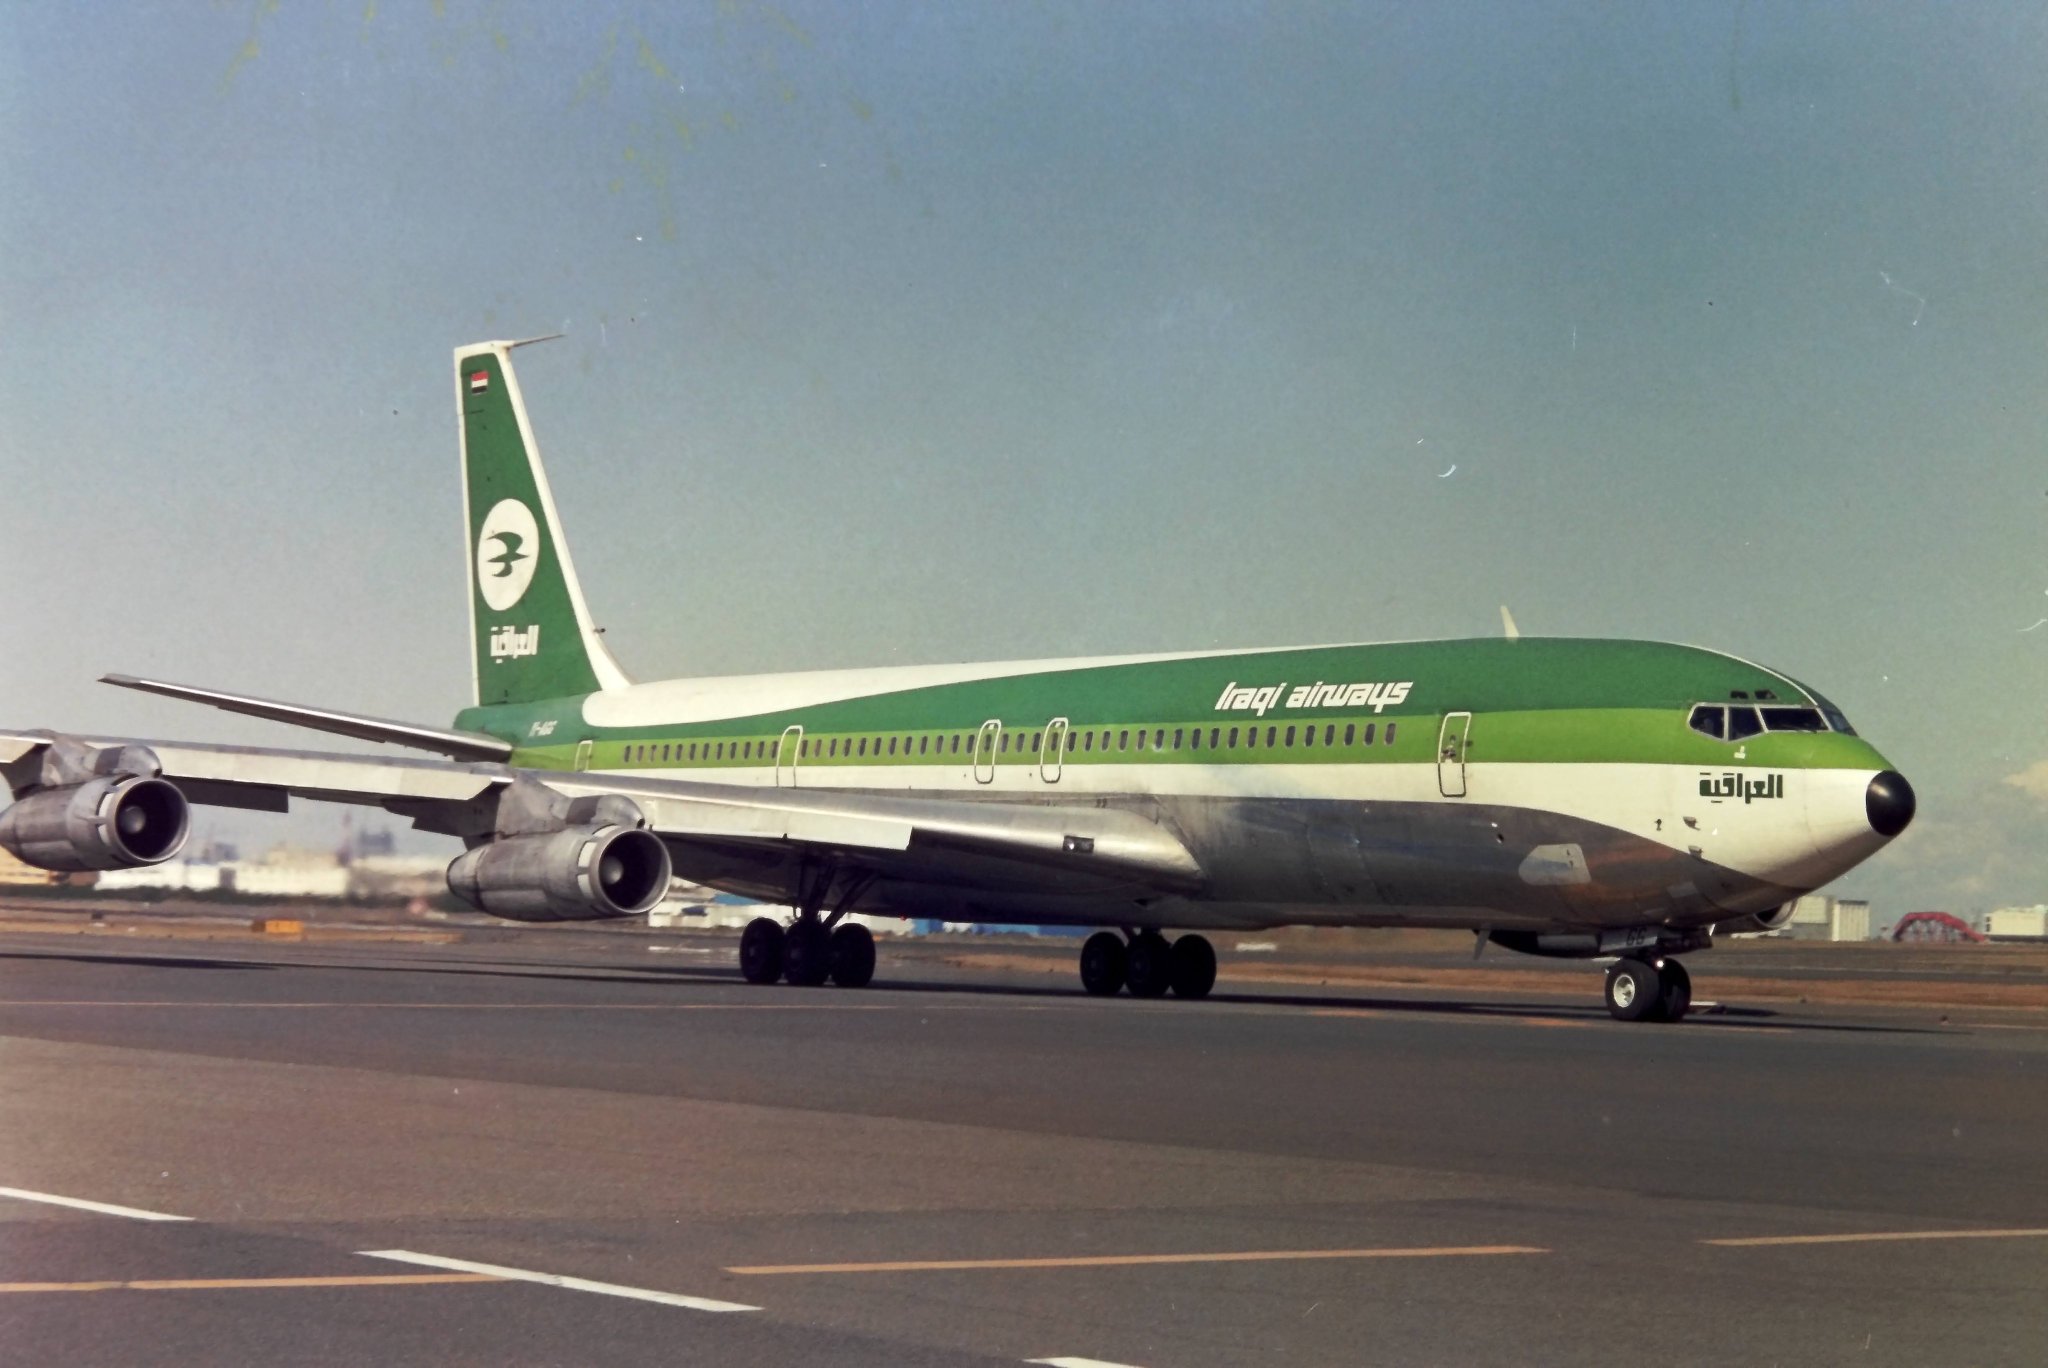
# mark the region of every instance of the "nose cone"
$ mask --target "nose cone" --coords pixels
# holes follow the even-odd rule
[[[1884,837],[1893,837],[1905,830],[1915,815],[1916,801],[1914,791],[1904,776],[1895,771],[1887,770],[1876,775],[1867,786],[1865,800],[1867,818],[1872,829]]]

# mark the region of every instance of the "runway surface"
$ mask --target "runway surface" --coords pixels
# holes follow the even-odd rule
[[[269,944],[0,934],[0,1340],[12,1362],[57,1364],[933,1364],[1056,1361],[1189,1368],[1248,1363],[2040,1363],[2048,1335],[2048,1014],[1742,1005],[1674,1027],[1617,1025],[1600,1012],[1592,970],[1580,996],[1235,985],[1207,1002],[1095,1000],[1045,973],[968,972],[888,948],[872,990],[749,988],[736,976],[729,939],[540,936],[492,945]]]

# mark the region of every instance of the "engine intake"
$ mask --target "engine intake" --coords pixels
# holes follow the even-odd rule
[[[60,872],[112,870],[161,863],[182,849],[189,829],[189,804],[176,785],[157,777],[120,773],[29,793],[0,814],[0,845],[29,865]]]
[[[1712,927],[1716,935],[1748,935],[1780,930],[1789,925],[1793,917],[1794,905],[1789,902],[1768,912],[1752,914],[1717,923]]]

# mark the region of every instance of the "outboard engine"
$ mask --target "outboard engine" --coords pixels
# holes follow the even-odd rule
[[[1776,931],[1789,925],[1793,917],[1794,903],[1788,902],[1775,909],[1762,913],[1753,914],[1713,924],[1713,933],[1717,935],[1745,935]]]
[[[523,774],[501,795],[494,835],[456,858],[446,871],[450,892],[478,909],[506,919],[535,922],[608,919],[646,914],[660,902],[671,881],[671,860],[665,844],[648,829],[640,809],[628,799],[613,795],[570,798]]]
[[[0,846],[31,866],[61,872],[112,870],[161,863],[179,853],[189,832],[189,803],[177,786],[161,777],[161,766],[154,753],[142,746],[92,747],[68,737],[58,737],[45,749],[38,781],[17,792],[17,801],[0,814]]]

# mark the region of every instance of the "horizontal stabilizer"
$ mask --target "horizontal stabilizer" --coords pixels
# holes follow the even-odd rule
[[[373,742],[404,746],[466,760],[506,760],[513,752],[511,743],[480,733],[437,729],[371,717],[275,701],[209,689],[109,673],[100,682],[207,705],[228,711]]]

